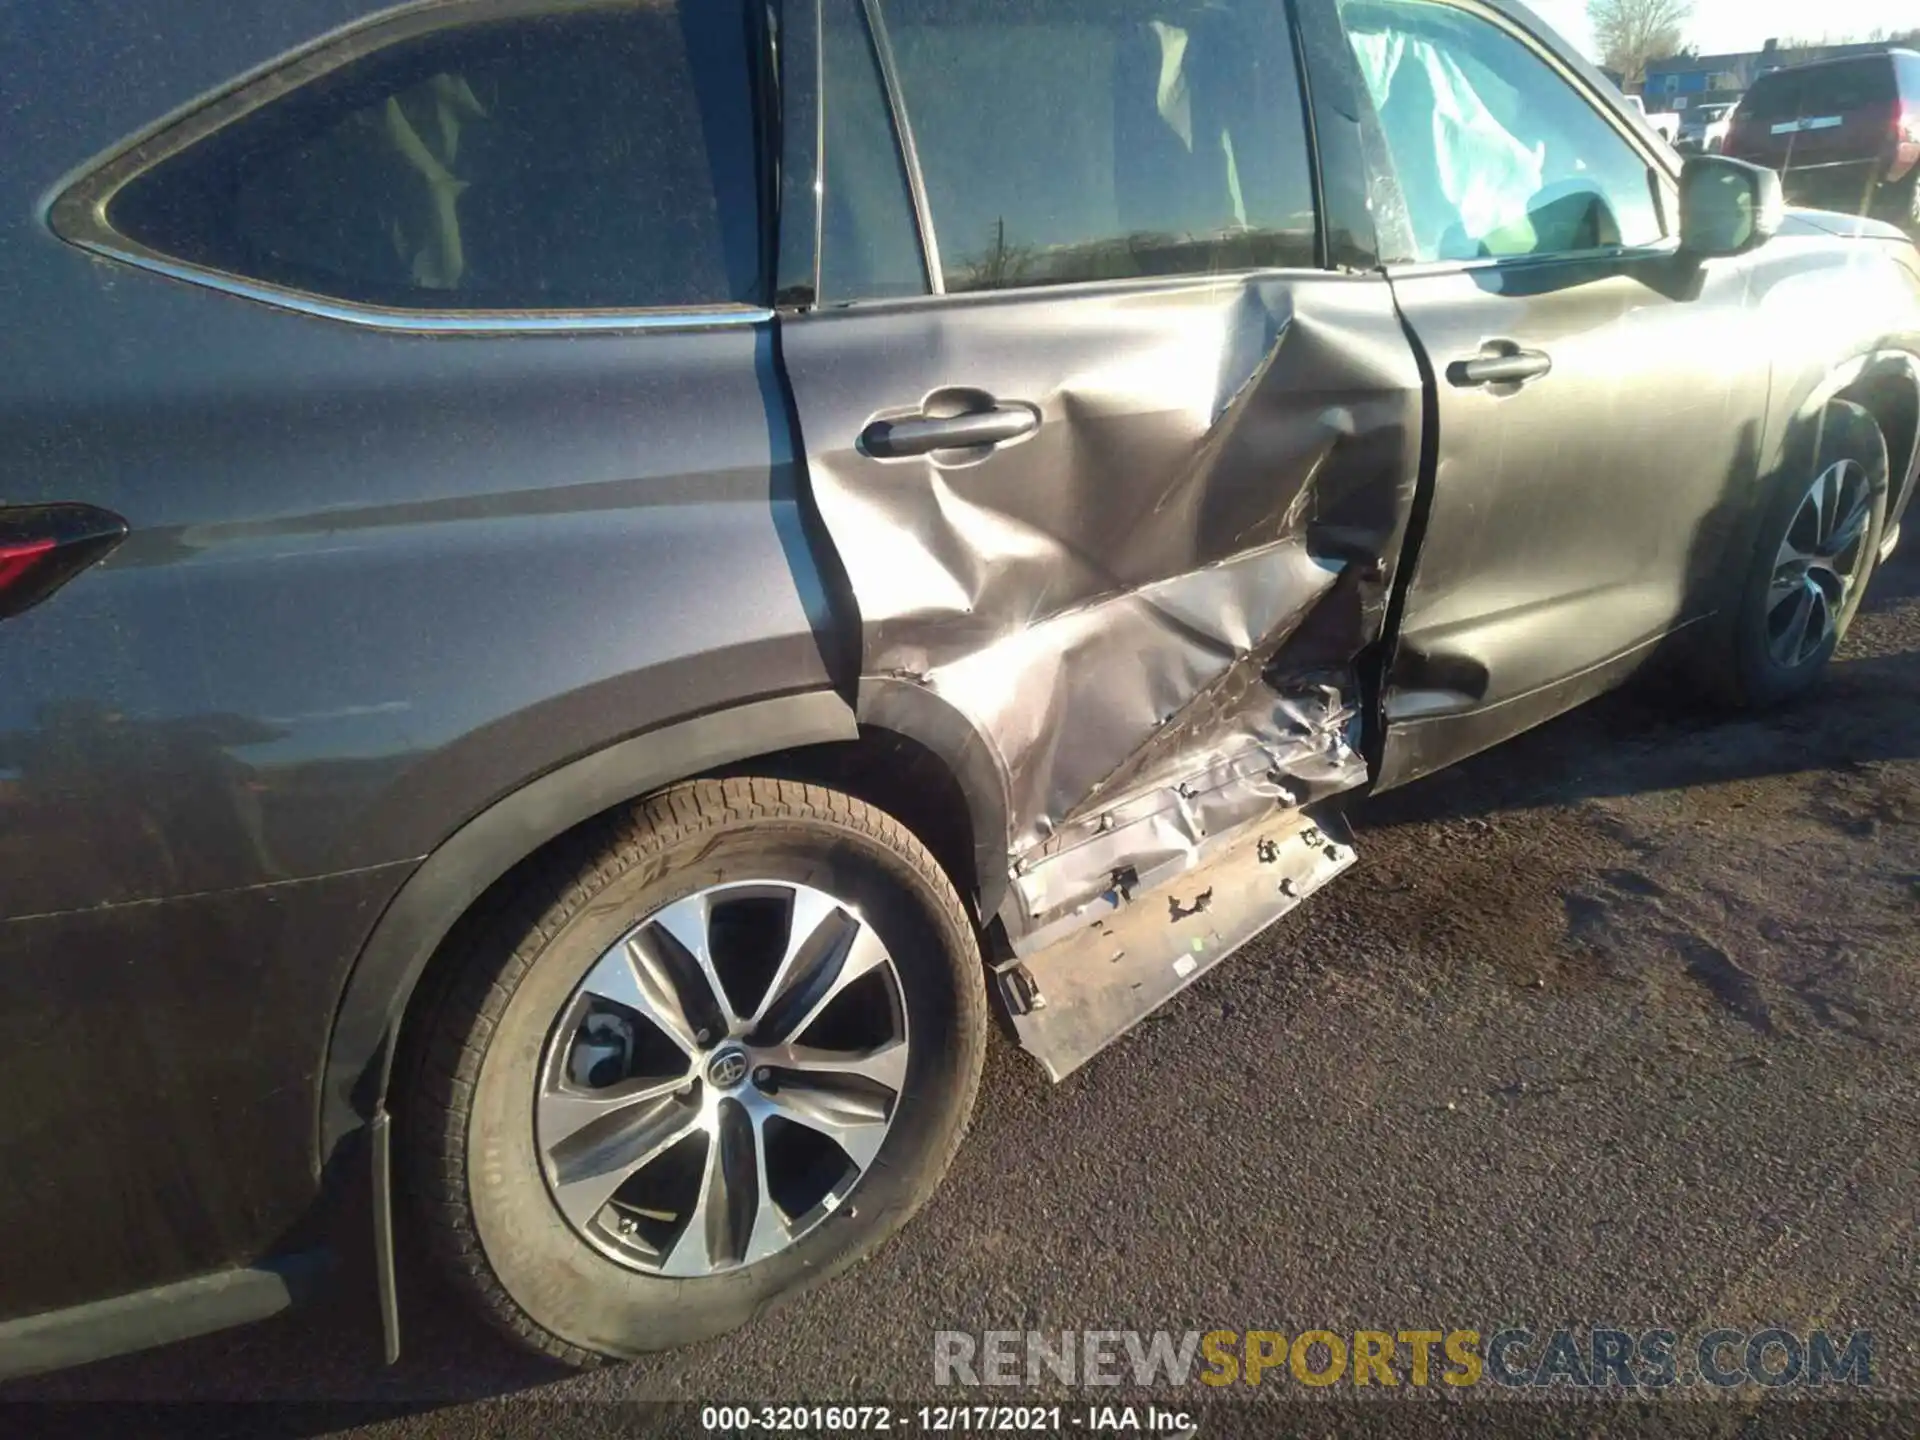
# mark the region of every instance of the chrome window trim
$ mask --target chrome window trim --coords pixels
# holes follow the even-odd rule
[[[463,334],[621,331],[750,325],[773,320],[775,312],[771,308],[744,306],[693,307],[676,309],[551,311],[423,310],[385,308],[287,289],[175,261],[149,251],[72,239],[80,248],[172,278],[295,313],[374,329],[404,333],[454,333]]]
[[[1461,259],[1427,261],[1391,262],[1381,268],[1389,279],[1413,279],[1497,269],[1505,270],[1566,265],[1627,265],[1669,262],[1680,253],[1681,247],[1678,237],[1667,235],[1657,242],[1640,246],[1606,246],[1575,250],[1505,256],[1483,256]]]
[[[44,209],[44,221],[56,236],[86,251],[171,278],[293,312],[373,329],[404,333],[461,333],[587,332],[748,325],[772,320],[772,308],[742,304],[561,310],[438,309],[381,306],[284,286],[166,256],[113,229],[106,214],[118,191],[154,167],[286,95],[394,43],[466,24],[504,18],[621,8],[621,0],[420,0],[358,21],[249,72],[169,114],[84,167],[78,177],[63,184]]]
[[[1302,284],[1316,280],[1337,280],[1343,284],[1366,284],[1382,278],[1382,271],[1324,271],[1312,265],[1273,265],[1269,267],[1177,275],[1123,275],[1101,280],[1062,280],[1048,284],[1022,284],[994,290],[950,290],[942,296],[873,296],[864,300],[836,300],[807,312],[821,319],[956,309],[1032,301],[1102,300],[1194,292],[1241,293],[1252,283]]]
[[[861,7],[885,95],[919,233],[929,293],[938,297],[947,293],[939,243],[914,132],[880,0],[861,0]]]

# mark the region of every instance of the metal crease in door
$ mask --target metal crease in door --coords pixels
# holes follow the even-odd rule
[[[1238,827],[1360,786],[1357,660],[1380,636],[1416,483],[1422,419],[1421,378],[1384,283],[1369,277],[1280,273],[1062,292],[1030,291],[818,313],[787,322],[782,337],[807,445],[810,485],[861,612],[864,673],[909,678],[959,709],[991,748],[1007,785],[1007,889],[999,914],[1017,953],[1029,954],[1195,864]],[[856,437],[902,413],[862,408],[913,385],[929,400],[974,385],[982,405],[1032,405],[1041,424],[1007,444],[883,458]]]

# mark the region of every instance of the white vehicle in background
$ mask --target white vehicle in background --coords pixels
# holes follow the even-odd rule
[[[1723,150],[1736,106],[1731,103],[1714,103],[1691,108],[1680,116],[1679,137],[1676,148],[1691,153],[1719,154]]]
[[[1629,106],[1641,114],[1656,131],[1671,145],[1677,145],[1682,117],[1677,112],[1649,112],[1642,96],[1628,94],[1625,98]]]

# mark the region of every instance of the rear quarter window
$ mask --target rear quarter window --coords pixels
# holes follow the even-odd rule
[[[1847,114],[1873,106],[1892,106],[1898,95],[1892,63],[1889,57],[1875,57],[1870,59],[1821,67],[1808,71],[1803,82],[1802,116],[1806,118]]]
[[[1755,83],[1739,106],[1739,112],[1743,117],[1758,121],[1775,121],[1795,119],[1799,114],[1800,76],[1792,74],[1779,73],[1762,77]]]
[[[763,300],[762,247],[746,15],[740,0],[669,0],[647,5],[601,5],[466,21],[450,6],[443,27],[392,39],[218,128],[127,180],[106,204],[107,228],[153,252],[215,272],[327,299],[410,310],[485,311],[672,308]]]

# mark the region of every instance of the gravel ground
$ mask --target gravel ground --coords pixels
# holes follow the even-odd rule
[[[1501,1325],[1872,1329],[1875,1391],[1920,1401],[1920,1064],[1920,554],[1882,574],[1829,684],[1816,700],[1765,720],[1723,723],[1675,709],[1650,689],[1610,699],[1360,811],[1361,866],[1059,1088],[1004,1042],[991,1052],[975,1128],[942,1192],[909,1230],[858,1271],[730,1338],[673,1356],[569,1378],[521,1360],[409,1272],[403,1363],[383,1370],[360,1282],[316,1311],[12,1387],[11,1398],[356,1400],[370,1406],[303,1425],[402,1436],[553,1433],[569,1401],[932,1399],[934,1330],[1496,1328]],[[1769,1421],[1744,1397],[1707,1406],[1597,1406],[1569,1429],[1741,1434]],[[1347,1404],[1253,1427],[1336,1431],[1383,1415]],[[1865,1433],[1870,1416],[1799,1405],[1793,1433]],[[1920,1409],[1875,1423],[1920,1430]],[[1235,1427],[1223,1405],[1201,1433]]]

